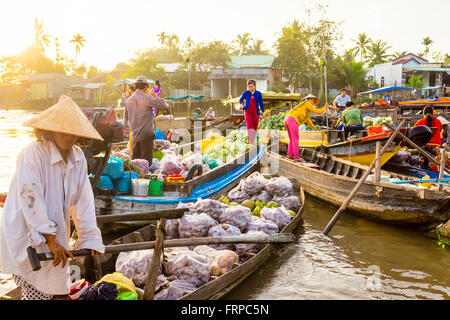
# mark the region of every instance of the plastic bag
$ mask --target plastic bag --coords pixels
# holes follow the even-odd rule
[[[187,208],[190,210],[186,213],[189,214],[194,214],[195,212],[195,208],[194,210],[195,205],[196,204],[192,202],[182,203],[184,202],[179,202],[176,208]]]
[[[167,281],[162,290],[155,294],[154,300],[176,300],[191,292],[196,290],[196,286],[190,282],[185,280],[174,279],[173,281]]]
[[[206,258],[194,252],[186,250],[177,255],[170,256],[165,266],[166,271],[167,275],[175,275],[178,279],[187,281],[193,284],[198,287],[209,281],[210,276],[211,268]]]
[[[97,188],[101,189],[110,190],[114,190],[114,185],[112,180],[109,176],[105,175],[102,175],[100,178],[99,182],[97,184]]]
[[[122,176],[124,171],[124,167],[123,160],[122,160],[118,158],[110,157],[107,163],[103,172],[103,175],[109,176],[112,180],[120,179]]]
[[[208,237],[229,236],[237,236],[241,235],[241,233],[240,229],[232,225],[228,224],[219,224],[221,225],[217,225],[210,228],[207,234]],[[233,250],[234,246],[234,244],[219,244],[217,245],[209,245],[212,247],[218,250],[228,249],[229,250]]]
[[[294,195],[290,195],[292,196],[281,196],[283,197],[274,196],[272,200],[280,204],[286,208],[286,209],[294,211],[297,211],[300,205],[300,202],[298,197]]]
[[[254,172],[248,177],[242,181],[241,186],[240,188],[251,196],[255,195],[261,192],[265,187],[265,186],[268,182],[268,181],[263,175],[258,172]]]
[[[241,203],[246,200],[249,200],[250,198],[250,197],[246,192],[242,191],[237,188],[235,188],[228,193],[228,196],[227,196],[231,203],[232,202]]]
[[[137,167],[141,170],[142,174],[148,174],[149,172],[149,164],[148,160],[144,159],[134,159],[131,161],[133,165]]]
[[[202,165],[203,163],[203,157],[199,154],[194,154],[186,158],[184,158],[181,162],[181,163],[186,171],[188,171],[196,164]]]
[[[155,131],[155,135],[154,138],[158,140],[165,140],[165,136],[164,135],[161,131],[162,130],[158,129]]]
[[[219,166],[219,165],[216,159],[211,159],[205,156],[203,156],[204,162],[204,163],[208,165],[211,170]]]
[[[176,156],[171,154],[166,154],[162,159],[160,162],[160,169],[162,173],[167,175],[174,174],[179,174],[183,170],[183,166],[179,163]]]
[[[244,232],[248,223],[251,221],[251,211],[249,208],[239,205],[235,206],[230,206],[223,212],[219,218],[220,223],[225,224],[229,224],[235,226],[239,228],[241,232]]]
[[[248,255],[252,253],[256,254],[257,253],[264,247],[264,244],[251,243],[249,244],[236,244],[235,247],[235,252],[240,256],[244,257],[244,258]],[[266,235],[267,234],[261,231],[251,230],[244,234],[264,235]]]
[[[154,159],[158,159],[160,161],[165,155],[163,151],[161,150],[154,150],[152,153],[152,158]]]
[[[284,177],[274,177],[269,180],[265,187],[269,194],[273,196],[286,196],[293,195],[293,187],[292,183],[288,178]]]
[[[201,245],[196,247],[195,247],[193,251],[198,254],[206,257],[211,268],[210,276],[220,276],[224,274],[232,269],[234,263],[236,263],[238,259],[238,255],[234,252],[230,250],[217,250],[209,246],[205,245]]]
[[[275,223],[278,227],[280,231],[289,223],[292,218],[292,216],[286,211],[288,210],[283,207],[273,208],[269,208],[265,207],[261,210],[260,216],[264,219],[269,220]]]
[[[259,218],[255,217],[248,223],[247,228],[248,231],[261,231],[265,233],[266,234],[278,233],[279,229],[277,225],[273,221]]]
[[[269,194],[266,190],[262,190],[260,193],[253,196],[251,198],[252,201],[256,201],[260,200],[265,202],[267,203],[271,201],[272,199],[272,195]]]
[[[149,169],[150,172],[155,172],[158,168],[159,170],[159,160],[157,158],[153,158],[152,160],[152,164]]]
[[[114,181],[114,186],[116,190],[118,190],[119,195],[120,194],[130,194],[131,188],[131,179],[137,179],[138,177],[138,173],[139,172],[136,171],[132,172],[124,172],[122,178]]]
[[[164,228],[166,232],[165,235],[165,239],[169,240],[170,239],[175,239],[179,238],[179,233],[178,229],[179,227],[180,219],[167,219],[166,221],[165,228]],[[159,227],[159,220],[157,224]]]
[[[192,214],[194,215],[185,214],[181,219],[179,225],[179,234],[180,238],[186,238],[205,237],[210,227],[216,224],[215,220],[205,213],[199,214]]]
[[[206,199],[202,200],[198,200],[195,204],[194,209],[197,214],[204,213],[208,214],[210,217],[218,221],[221,215],[229,206],[219,201],[210,199]]]
[[[147,278],[153,254],[153,249],[148,249],[150,250],[145,250],[125,252],[121,252],[118,257],[115,265],[116,271],[121,273],[127,277],[132,279],[135,285],[142,288],[145,284]],[[157,273],[161,273],[161,265],[160,267]]]

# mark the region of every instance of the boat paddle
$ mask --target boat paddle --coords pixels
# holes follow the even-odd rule
[[[213,237],[191,238],[181,239],[163,240],[163,247],[178,247],[204,245],[219,244],[230,244],[253,243],[290,243],[295,241],[295,236],[291,233],[276,233],[268,235],[252,234],[247,234],[236,236],[225,236]],[[105,254],[113,254],[123,252],[153,249],[155,246],[156,241],[134,243],[105,246]],[[41,261],[47,261],[55,259],[51,252],[44,253],[38,253],[33,247],[29,246],[27,250],[28,257],[32,267],[33,271],[38,271],[41,267]],[[91,255],[91,249],[80,249],[76,250],[70,250],[71,254],[75,257]]]
[[[345,200],[323,231],[323,235],[328,235],[331,230],[342,214],[346,209],[354,196],[359,190],[367,178],[375,167],[378,158],[376,158],[371,164],[355,186],[349,195]],[[401,128],[406,121],[407,120],[402,120],[402,121],[397,128],[389,138],[385,145],[383,147],[379,155],[379,159],[384,154],[392,142],[397,136],[401,132],[399,132]]]

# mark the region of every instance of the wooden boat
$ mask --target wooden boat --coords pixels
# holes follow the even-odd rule
[[[161,196],[142,197],[128,196],[97,196],[95,200],[96,210],[98,215],[127,213],[134,212],[146,212],[162,210],[174,208],[181,202],[193,202],[200,198],[208,198],[230,187],[236,181],[250,174],[258,165],[260,160],[265,152],[264,146],[260,145],[258,149],[253,149],[238,157],[231,162],[223,165],[212,170],[204,175],[197,177],[185,183],[178,186],[176,190],[168,191]],[[189,191],[190,195],[186,195]]]
[[[272,254],[277,246],[273,244],[268,244],[258,253],[250,256],[248,260],[235,264],[232,270],[219,277],[211,277],[210,281],[189,294],[185,295],[181,300],[198,300],[219,299],[227,294],[261,266]],[[147,241],[151,241],[155,239],[155,225],[151,224],[117,239],[110,244],[120,244],[133,243]],[[294,191],[299,197],[301,205],[297,212],[296,216],[279,232],[284,233],[292,233],[299,224],[302,218],[303,209],[305,201],[305,196],[302,188],[297,181],[292,179],[294,184]],[[115,262],[118,255],[101,255],[102,273],[105,274],[115,271]]]
[[[349,205],[348,210],[367,218],[391,224],[415,226],[427,226],[447,221],[450,217],[450,192],[448,188],[443,191],[435,191],[410,185],[381,182],[377,183],[366,180]],[[344,201],[368,167],[336,157],[307,149],[300,149],[301,155],[308,163],[303,164],[291,160],[285,157],[287,145],[280,142],[280,153],[278,154],[269,149],[268,154],[271,165],[278,165],[279,174],[297,178],[306,193],[313,197],[326,202],[338,208]],[[413,180],[414,178],[393,174],[385,171],[381,171],[382,177],[398,178],[402,180]]]

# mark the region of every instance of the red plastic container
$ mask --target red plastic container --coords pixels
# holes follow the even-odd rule
[[[367,128],[368,131],[368,135],[371,136],[378,134],[382,134],[383,132],[383,127],[381,126],[372,126]]]

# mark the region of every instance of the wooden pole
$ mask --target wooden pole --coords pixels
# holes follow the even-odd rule
[[[397,134],[405,141],[416,149],[424,156],[437,165],[440,166],[441,164],[428,153],[423,149],[416,144],[404,135],[401,133]],[[445,168],[445,165],[444,167],[444,171],[450,174],[450,171]],[[386,124],[390,129],[393,129],[392,125]]]
[[[178,208],[174,209],[164,210],[152,212],[137,213],[125,214],[116,214],[97,216],[97,224],[106,223],[110,223],[126,221],[142,221],[157,220],[162,218],[171,219],[175,219],[180,218],[190,209],[186,208]]]
[[[443,179],[444,177],[444,173],[446,161],[445,157],[446,155],[445,149],[444,148],[441,152],[441,162],[439,174],[439,180]],[[439,191],[441,191],[443,190],[443,186],[442,183],[439,183]]]
[[[160,261],[163,246],[164,236],[164,232],[163,232],[166,223],[166,219],[162,218],[156,231],[156,240],[149,272],[148,276],[146,280],[144,291],[144,297],[143,295],[144,300],[153,300],[158,272],[159,271]]]
[[[376,149],[375,168],[375,175],[374,182],[378,183],[380,182],[381,170],[381,143],[382,142],[378,141],[376,143]]]
[[[338,210],[330,221],[326,227],[323,232],[324,235],[328,235],[331,230],[351,201],[354,196],[358,191],[374,168],[376,161],[374,160],[364,174],[360,179],[354,188]],[[402,127],[406,120],[402,120],[402,121],[398,127],[390,137],[380,152],[380,158],[384,154],[391,143],[398,135],[401,127]]]

